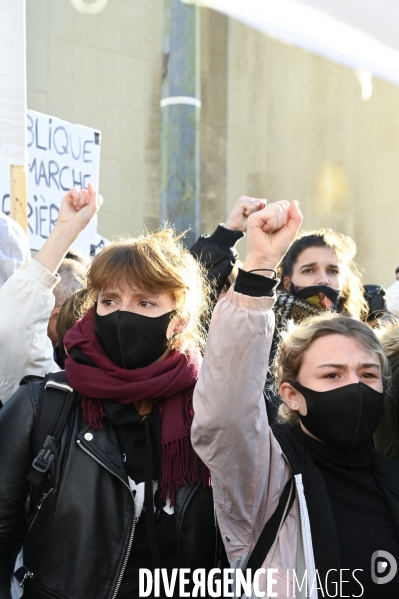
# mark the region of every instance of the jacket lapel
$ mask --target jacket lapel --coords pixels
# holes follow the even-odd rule
[[[81,444],[102,463],[125,481],[127,485],[129,484],[126,469],[120,449],[116,434],[112,426],[104,418],[104,427],[100,429],[95,429],[91,427],[87,426],[79,432],[77,436]]]

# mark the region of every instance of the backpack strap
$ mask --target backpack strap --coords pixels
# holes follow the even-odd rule
[[[38,405],[33,436],[33,452],[35,456],[27,478],[29,483],[36,489],[49,475],[49,468],[59,453],[59,441],[62,435],[67,420],[77,394],[69,385],[64,370],[56,373],[51,373],[44,378]]]
[[[278,535],[279,531],[292,507],[295,497],[295,488],[294,477],[289,478],[280,497],[278,505],[275,511],[271,517],[266,523],[261,533],[248,561],[246,568],[251,570],[251,581],[257,569],[261,568],[265,559]]]

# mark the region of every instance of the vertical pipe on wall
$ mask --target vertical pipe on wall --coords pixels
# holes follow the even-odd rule
[[[165,221],[175,226],[178,231],[192,230],[187,234],[185,242],[189,247],[199,234],[200,220],[200,113],[201,109],[200,88],[200,71],[199,6],[186,4],[179,0],[164,0],[163,47],[163,80],[161,94],[161,188],[160,217],[162,225]]]

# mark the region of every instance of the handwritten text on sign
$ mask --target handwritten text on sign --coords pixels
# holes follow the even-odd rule
[[[86,188],[90,180],[98,190],[99,180],[100,146],[100,133],[90,128],[69,123],[62,120],[29,110],[27,118],[27,138],[29,162],[28,179],[28,233],[31,249],[39,250],[56,222],[61,201],[66,192],[73,187]],[[90,245],[96,241],[96,219],[81,235],[76,245],[86,253],[90,252]],[[3,212],[9,213],[10,209],[9,185],[1,197],[2,203],[0,207]]]

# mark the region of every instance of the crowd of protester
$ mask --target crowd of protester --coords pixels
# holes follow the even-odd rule
[[[102,199],[90,183],[87,190],[72,189],[63,199],[57,223],[40,251],[31,259],[27,236],[11,218],[0,212],[0,599],[134,599],[141,596],[140,571],[164,571],[170,579],[175,569],[229,572],[250,569],[251,595],[255,597],[254,572],[261,571],[257,584],[268,597],[359,597],[389,599],[399,595],[395,564],[399,557],[399,325],[399,277],[386,291],[378,284],[365,286],[355,262],[356,246],[351,238],[331,229],[301,230],[302,216],[297,203],[240,197],[225,223],[187,249],[182,235],[167,227],[112,243],[91,260],[72,249],[77,239],[101,207]],[[185,596],[178,585],[169,593],[162,584],[148,596]],[[240,258],[235,244],[247,234],[247,255]],[[374,567],[375,555],[394,558]],[[274,572],[273,588],[268,588],[269,570]],[[191,579],[186,590],[192,593],[196,582]]]

